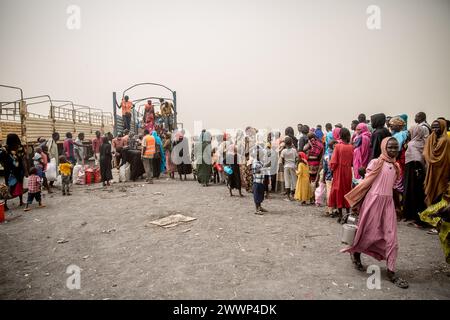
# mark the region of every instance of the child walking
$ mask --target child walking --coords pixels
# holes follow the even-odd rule
[[[72,167],[71,163],[68,162],[65,156],[60,156],[59,159],[59,163],[60,163],[58,168],[60,173],[61,173],[62,183],[62,195],[64,196],[67,194],[69,197],[71,194],[69,188],[70,187],[71,175],[71,171]]]
[[[264,185],[264,169],[263,171],[264,166],[260,159],[260,147],[258,146],[256,150],[256,156],[252,162],[253,184],[253,194],[256,210],[255,214],[259,215],[263,215],[263,213],[268,211],[261,206],[264,199],[265,188]]]
[[[26,206],[24,210],[25,211],[29,211],[32,209],[28,206],[31,205],[34,199],[39,203],[39,208],[42,208],[46,206],[42,204],[41,191],[41,179],[37,174],[38,170],[34,167],[30,169],[30,173],[28,185],[28,197]]]
[[[408,282],[397,276],[395,272],[398,249],[397,228],[397,218],[393,195],[394,189],[401,188],[401,183],[402,179],[400,165],[396,162],[396,158],[399,148],[399,142],[393,137],[384,138],[381,144],[381,156],[377,159],[373,159],[369,164],[367,168],[367,174],[363,180],[355,188],[345,195],[345,197],[351,206],[360,208],[358,227],[353,244],[349,247],[340,251],[350,253],[353,264],[358,270],[365,271],[361,261],[361,253],[368,255],[380,261],[385,259],[387,263],[387,275],[390,281],[400,288],[408,289]]]
[[[295,194],[294,199],[300,201],[302,205],[305,205],[311,198],[310,178],[308,162],[308,158],[304,152],[299,152],[300,160],[297,171],[296,170],[297,178],[296,190]]]
[[[285,185],[286,193],[288,197],[286,200],[292,200],[291,196],[295,195],[295,189],[297,182],[296,168],[297,168],[296,164],[298,160],[298,155],[296,150],[293,146],[292,137],[285,137],[285,144],[286,148],[282,151],[280,157],[284,166],[284,173]]]

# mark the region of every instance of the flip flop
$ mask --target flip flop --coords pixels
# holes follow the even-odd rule
[[[397,276],[393,276],[395,277],[390,278],[390,281],[395,285],[400,288],[405,289],[406,289],[410,286],[409,285],[407,281]]]

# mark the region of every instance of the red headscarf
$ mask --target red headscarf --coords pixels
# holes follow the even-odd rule
[[[306,164],[308,163],[307,160],[308,162],[308,158],[306,154],[302,151],[298,153],[300,159]]]
[[[332,130],[333,139],[337,141],[339,143],[343,142],[342,141],[340,138],[340,136],[341,128],[340,128],[337,127]]]

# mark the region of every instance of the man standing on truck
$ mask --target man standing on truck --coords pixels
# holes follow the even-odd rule
[[[172,130],[173,132],[173,116],[174,112],[175,112],[173,103],[169,101],[164,101],[164,99],[160,98],[159,101],[160,101],[160,105],[161,115],[163,120],[164,128],[171,132]]]
[[[130,130],[131,126],[131,111],[134,106],[132,102],[130,101],[128,96],[125,96],[121,103],[122,104],[118,107],[122,109],[123,127],[124,131],[126,129]]]

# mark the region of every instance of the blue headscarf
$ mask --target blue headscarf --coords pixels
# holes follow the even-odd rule
[[[332,131],[328,131],[330,132],[327,132],[326,136],[325,149],[325,154],[328,155],[329,153],[329,147],[328,145],[331,140],[333,140],[333,135]]]
[[[154,131],[153,130],[152,135],[155,139],[156,144],[160,147],[161,157],[161,162],[160,169],[161,173],[165,172],[166,166],[166,162],[164,150],[162,142],[156,131]]]
[[[408,130],[407,129],[408,116],[405,114],[403,114],[399,116],[402,120],[404,120],[405,123],[404,130]]]
[[[320,129],[316,129],[315,132],[314,132],[317,138],[318,139],[322,141],[322,139],[324,135],[323,131]]]

